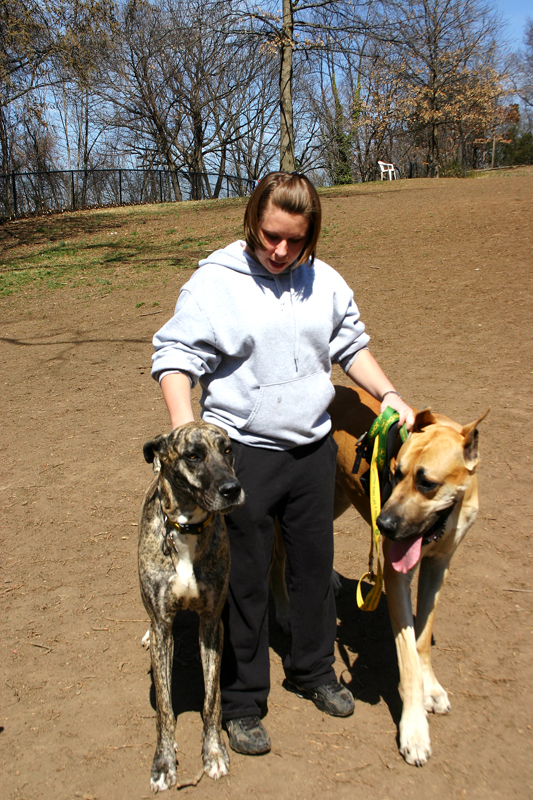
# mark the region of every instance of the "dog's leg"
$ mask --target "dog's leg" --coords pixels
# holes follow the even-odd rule
[[[389,610],[396,646],[400,676],[399,692],[403,702],[402,714],[399,727],[400,753],[410,765],[420,766],[425,764],[431,753],[429,727],[424,703],[423,677],[417,650],[412,612],[410,584],[413,572],[406,575],[395,570],[385,555],[384,575]],[[385,541],[384,548],[386,554],[389,546]]]
[[[222,717],[220,687],[220,668],[223,639],[223,625],[220,619],[200,617],[200,624],[199,637],[204,679],[205,695],[203,713],[203,755],[204,771],[215,780],[229,773],[229,757],[221,736]]]
[[[151,627],[150,646],[152,670],[156,696],[156,715],[157,743],[151,773],[151,787],[154,792],[162,791],[168,789],[177,783],[176,756],[177,746],[174,739],[176,722],[172,708],[171,695],[171,682],[173,651],[172,625],[161,621],[156,622],[152,618]]]
[[[451,554],[443,558],[423,558],[420,567],[418,586],[417,613],[416,618],[416,631],[417,647],[423,679],[424,695],[424,707],[428,711],[440,714],[448,713],[451,707],[447,694],[435,677],[431,662],[431,645],[433,625],[436,607],[442,588],[447,577]]]
[[[270,584],[275,605],[276,620],[285,634],[290,634],[290,605],[285,578],[286,556],[286,552],[280,525],[276,518],[269,577]]]

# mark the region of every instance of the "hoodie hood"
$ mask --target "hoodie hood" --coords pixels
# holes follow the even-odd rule
[[[241,273],[265,277],[269,275],[268,271],[252,258],[245,250],[246,242],[239,240],[222,249],[213,252],[205,259],[199,261],[199,267],[201,268],[210,264],[214,264],[223,266]]]
[[[200,261],[199,268],[211,264],[222,265],[238,272],[272,280],[282,276],[286,276],[293,272],[293,269],[298,269],[301,267],[309,268],[309,262],[299,265],[299,267],[288,269],[278,275],[273,275],[262,265],[246,252],[246,242],[242,240],[238,240],[225,248],[217,250],[210,254],[207,258]]]

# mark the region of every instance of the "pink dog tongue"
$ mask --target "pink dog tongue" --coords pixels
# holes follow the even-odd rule
[[[389,555],[393,568],[397,571],[405,574],[415,566],[420,558],[422,543],[422,535],[413,540],[410,540],[392,543],[389,550]]]

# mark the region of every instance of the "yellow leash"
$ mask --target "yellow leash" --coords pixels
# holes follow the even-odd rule
[[[399,414],[389,407],[377,417],[370,429],[368,435],[370,439],[374,438],[373,450],[370,466],[370,496],[371,518],[371,538],[368,571],[364,573],[358,583],[356,596],[359,609],[366,611],[372,611],[377,608],[383,589],[383,576],[379,550],[380,544],[380,532],[376,522],[381,510],[381,498],[379,476],[379,471],[384,468],[386,457],[386,438],[389,427],[399,419]],[[374,585],[363,599],[361,585],[364,580]],[[404,425],[400,432],[402,441],[406,441],[408,434]],[[373,572],[374,554],[374,546],[376,551],[377,571]]]
[[[376,521],[381,509],[379,479],[377,467],[377,456],[379,445],[379,437],[375,437],[370,468],[370,494],[371,520],[372,524],[368,571],[364,573],[358,583],[356,596],[358,606],[361,610],[372,611],[377,608],[383,589],[383,579],[381,563],[379,555],[380,537],[380,532],[377,526]],[[373,584],[371,589],[364,599],[362,595],[361,584],[365,580]],[[377,571],[375,575],[373,571],[374,553],[374,544],[376,549]]]

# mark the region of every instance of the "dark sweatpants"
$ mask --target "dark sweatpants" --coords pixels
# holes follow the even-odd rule
[[[285,451],[277,451],[247,446],[234,441],[235,471],[246,493],[245,505],[226,517],[231,549],[231,567],[228,597],[223,616],[225,634],[221,681],[223,718],[227,720],[261,713],[265,707],[270,685],[268,625],[268,577],[273,539],[274,520],[277,515],[281,523],[289,565],[290,616],[292,645],[284,664],[286,677],[303,687],[314,688],[335,678],[333,667],[336,626],[335,600],[331,586],[333,559],[333,515],[336,445],[332,437],[328,436],[319,442]]]

